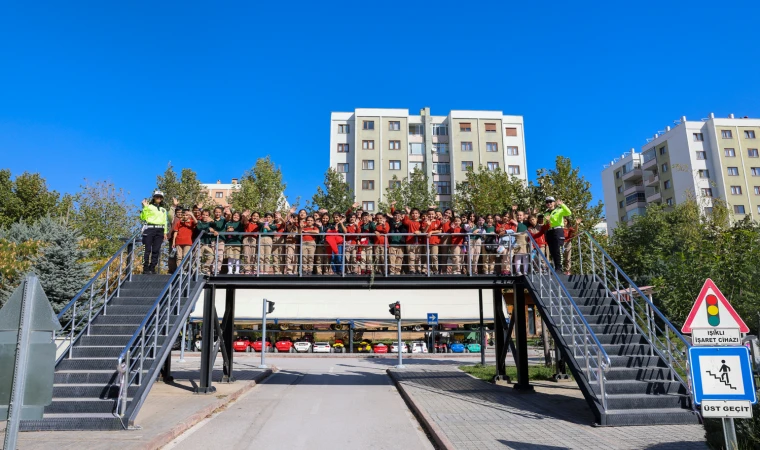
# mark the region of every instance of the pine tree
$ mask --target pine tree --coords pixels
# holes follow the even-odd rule
[[[389,211],[391,203],[396,202],[396,207],[402,209],[407,206],[411,208],[416,208],[424,210],[437,204],[435,198],[437,193],[434,184],[428,180],[427,176],[420,168],[415,168],[409,177],[400,180],[395,176],[391,179],[400,183],[394,183],[386,189],[385,201],[379,203],[379,211]]]
[[[167,204],[171,204],[172,199],[177,199],[180,205],[187,207],[191,207],[207,200],[207,192],[198,179],[196,172],[189,168],[182,168],[179,178],[170,161],[164,175],[157,175],[157,189],[163,191]]]
[[[354,193],[345,179],[343,175],[331,167],[325,172],[324,187],[324,191],[321,186],[317,186],[317,191],[312,198],[309,207],[315,210],[320,209],[326,209],[331,212],[335,211],[342,212],[347,211],[352,205],[354,201]]]
[[[103,259],[112,256],[122,245],[123,239],[129,237],[137,230],[138,222],[136,209],[126,198],[125,192],[121,189],[117,189],[112,183],[105,181],[97,181],[81,186],[81,191],[75,195],[74,207],[72,213],[67,214],[71,222],[88,242],[88,246],[93,249],[91,257]]]
[[[240,181],[241,189],[231,194],[230,203],[234,209],[241,211],[247,209],[263,213],[285,210],[286,200],[283,194],[287,185],[282,182],[282,173],[280,168],[276,168],[270,157],[266,157],[258,159],[253,167],[244,173]]]

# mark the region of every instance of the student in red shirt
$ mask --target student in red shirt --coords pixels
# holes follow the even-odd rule
[[[315,235],[319,233],[319,229],[314,224],[314,218],[310,216],[306,218],[306,226],[302,227],[301,232],[301,237],[302,255],[303,259],[302,264],[302,272],[304,276],[311,275],[314,267],[314,257],[316,249]]]
[[[178,264],[182,261],[184,257],[190,249],[193,243],[193,236],[195,232],[197,220],[193,215],[191,209],[184,209],[182,212],[182,217],[174,222],[172,229],[174,233],[173,246],[176,250],[176,260]]]
[[[409,262],[409,273],[414,274],[418,273],[422,274],[425,270],[420,258],[426,256],[424,247],[420,245],[421,237],[409,235],[406,239],[408,260]],[[407,229],[408,233],[417,235],[421,235],[421,226],[420,213],[419,209],[406,207],[407,214],[403,216],[402,223]],[[395,213],[395,201],[391,205],[391,214]]]
[[[375,216],[376,222],[374,230],[375,235],[374,240],[373,259],[374,257],[374,269],[376,274],[385,274],[385,263],[387,254],[386,249],[386,234],[388,234],[390,230],[390,226],[386,221],[386,216],[382,213],[377,213]]]
[[[576,228],[570,227],[571,223],[570,218],[566,217],[564,219],[564,231],[563,254],[563,271],[565,275],[570,275],[571,265],[572,245],[572,241],[577,235],[577,229],[581,222],[580,218],[576,219]]]
[[[429,210],[425,219],[422,230],[428,235],[429,262],[431,274],[439,274],[439,254],[440,234],[442,230],[442,226],[441,221],[436,218],[435,211]],[[423,265],[426,265],[427,261],[422,261]],[[445,258],[442,258],[442,261],[445,265]]]
[[[243,240],[243,274],[256,274],[257,245],[258,239],[258,234],[252,234],[250,235],[246,235]],[[245,233],[258,233],[259,227],[260,214],[256,212],[251,213],[249,210],[245,210],[242,215],[242,222]]]
[[[462,270],[461,263],[461,257],[462,247],[464,243],[465,232],[460,217],[454,217],[453,221],[444,222],[443,227],[443,232],[449,235],[450,246],[449,251],[448,266],[446,269],[446,274],[455,274],[466,273]]]

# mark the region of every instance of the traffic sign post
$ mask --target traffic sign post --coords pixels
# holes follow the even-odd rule
[[[734,418],[752,418],[752,404],[757,403],[756,393],[749,352],[742,344],[742,334],[750,332],[748,327],[711,279],[707,278],[682,328],[683,333],[692,335],[692,345],[689,349],[689,362],[693,399],[695,404],[701,405],[702,417],[722,418],[726,449],[736,449],[738,444],[735,431]]]
[[[438,314],[436,313],[428,313],[427,315],[427,319],[428,325],[438,325]]]

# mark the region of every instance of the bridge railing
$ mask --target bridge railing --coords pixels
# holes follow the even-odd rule
[[[341,276],[362,275],[390,276],[408,274],[429,276],[438,275],[458,275],[463,276],[520,274],[527,271],[529,260],[527,233],[510,233],[500,236],[494,233],[396,233],[386,234],[366,233],[261,233],[219,232],[219,236],[207,236],[201,247],[202,273],[257,276],[278,275],[308,276],[315,275],[337,275]]]

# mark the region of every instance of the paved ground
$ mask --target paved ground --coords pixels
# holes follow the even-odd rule
[[[385,370],[394,360],[384,359],[306,358],[273,358],[267,359],[280,368],[278,372],[224,410],[194,427],[166,447],[186,450],[216,448],[244,449],[265,448],[310,449],[433,449],[432,445],[396,390]]]
[[[661,450],[678,449],[690,450],[707,449],[702,425],[647,426],[637,427],[592,427],[593,417],[576,384],[537,383],[536,393],[520,393],[507,386],[496,386],[474,378],[450,366],[428,366],[421,364],[402,370],[391,370],[391,374],[399,380],[401,386],[413,402],[433,423],[444,436],[444,444],[457,449],[542,449],[549,450],[572,449],[653,449]]]

